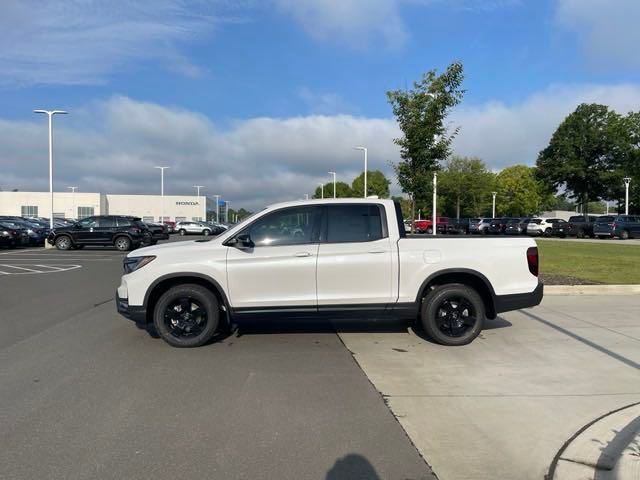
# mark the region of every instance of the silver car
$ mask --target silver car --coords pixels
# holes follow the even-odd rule
[[[189,234],[195,234],[207,236],[212,233],[212,227],[205,222],[193,221],[184,221],[177,223],[175,229],[179,234],[183,236]]]

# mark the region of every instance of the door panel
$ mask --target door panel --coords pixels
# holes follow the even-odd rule
[[[260,246],[246,250],[230,247],[227,256],[227,275],[230,301],[233,308],[266,307],[316,306],[316,265],[318,248],[317,244],[277,246]]]

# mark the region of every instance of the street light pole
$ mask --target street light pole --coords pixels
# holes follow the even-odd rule
[[[354,149],[363,151],[364,153],[364,191],[363,189],[364,194],[364,198],[367,198],[367,176],[368,164],[367,166],[368,160],[368,151],[366,147],[360,146],[358,147],[354,147]]]
[[[336,172],[328,172],[329,174],[333,176],[333,197],[335,200],[336,196]]]
[[[49,147],[49,177],[50,199],[50,229],[53,230],[54,226],[54,206],[53,183],[53,132],[52,119],[54,114],[67,114],[68,112],[60,110],[54,110],[50,111],[46,110],[33,110],[34,113],[48,114],[48,125]]]
[[[631,181],[631,177],[624,177],[623,179],[625,186],[625,215],[629,215],[629,185]]]
[[[198,201],[200,201],[200,189],[205,187],[201,185],[195,185],[192,187],[196,188]],[[203,211],[204,215],[203,217],[203,221],[207,222],[206,213],[206,202],[207,201],[203,202]]]
[[[156,166],[153,168],[160,169],[161,173],[161,215],[160,224],[164,223],[164,170],[169,168],[171,167],[165,166]]]
[[[495,212],[495,204],[497,192],[492,192],[492,198],[493,196],[492,205],[492,218],[495,218],[496,213]]]
[[[319,184],[321,188],[321,198],[324,199],[324,184],[322,183]]]
[[[214,195],[214,196],[216,199],[216,222],[219,223],[220,223],[219,214],[219,201],[220,195]]]
[[[69,186],[66,188],[71,189],[72,193],[72,218],[77,218],[75,210],[75,192],[78,187],[76,186]]]
[[[432,233],[435,237],[437,230],[437,204],[436,206],[437,200],[437,172],[434,172],[433,177],[433,201],[432,224]]]

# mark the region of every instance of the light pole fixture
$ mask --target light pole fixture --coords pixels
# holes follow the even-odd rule
[[[631,181],[631,177],[624,177],[623,179],[625,186],[625,215],[629,215],[629,186]]]
[[[75,210],[75,192],[78,187],[76,186],[68,186],[67,188],[71,190],[72,194],[72,218],[77,218]]]
[[[355,150],[360,150],[364,152],[364,188],[363,190],[364,194],[364,198],[367,198],[367,173],[368,165],[367,167],[368,156],[368,152],[367,148],[362,146],[357,146],[359,147],[354,147]]]
[[[193,186],[197,191],[197,196],[199,202],[200,200],[200,189],[205,187],[201,185],[195,185]],[[207,222],[206,213],[206,197],[205,200],[203,203],[203,211],[204,215],[203,217],[203,221]]]
[[[496,198],[497,192],[492,192],[492,198],[493,196],[492,203],[492,218],[495,218],[496,212],[495,213],[496,206],[495,208]]]
[[[219,203],[220,195],[214,195],[214,196],[216,199],[216,222],[220,223],[219,214]]]
[[[432,233],[435,237],[437,230],[437,172],[434,172],[433,177],[433,200],[432,223]]]
[[[60,110],[34,110],[33,113],[48,114],[48,125],[49,147],[49,177],[50,199],[50,229],[53,230],[54,226],[54,220],[53,218],[54,212],[53,177],[53,130],[52,119],[55,114],[67,114],[68,112]]]
[[[329,174],[333,176],[333,197],[335,200],[336,196],[336,172],[328,172]]]
[[[160,169],[161,173],[161,216],[160,223],[164,223],[164,170],[169,168],[171,167],[165,166],[154,166],[154,168],[159,169]]]

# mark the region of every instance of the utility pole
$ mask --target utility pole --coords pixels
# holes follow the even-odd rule
[[[72,194],[72,217],[70,218],[77,218],[77,216],[75,210],[76,210],[75,205],[75,192],[78,187],[76,186],[68,186],[70,187],[66,187],[71,190]]]
[[[328,172],[329,174],[333,176],[333,197],[335,200],[336,196],[336,172]]]
[[[433,200],[432,223],[432,233],[435,237],[437,230],[437,204],[436,206],[437,200],[437,172],[434,172],[433,177]]]
[[[354,147],[354,149],[363,151],[364,153],[364,188],[363,190],[364,194],[364,198],[367,198],[367,174],[368,164],[367,166],[368,160],[368,151],[366,147],[360,146],[358,147]]]
[[[493,196],[492,205],[492,218],[495,218],[496,212],[496,208],[495,206],[496,202],[496,198],[497,192],[492,192],[492,198]]]
[[[198,201],[200,201],[200,189],[205,187],[201,185],[195,185],[192,187],[196,188]],[[203,203],[203,213],[204,213],[203,217],[203,221],[207,222],[206,213],[206,198],[205,201]]]
[[[161,218],[160,223],[163,224],[164,222],[164,170],[169,168],[171,167],[165,166],[156,166],[153,168],[160,169],[161,173]]]
[[[629,186],[631,181],[631,177],[624,177],[623,179],[625,186],[625,215],[629,215]]]

